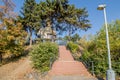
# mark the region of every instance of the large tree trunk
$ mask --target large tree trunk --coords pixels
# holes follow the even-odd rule
[[[54,35],[53,28],[52,31],[52,42],[55,42]]]
[[[30,30],[30,40],[29,45],[31,48],[32,44],[32,32]]]
[[[69,33],[68,34],[69,38],[68,41],[71,41],[71,29],[69,29]]]
[[[0,52],[0,63],[2,63],[2,54]]]

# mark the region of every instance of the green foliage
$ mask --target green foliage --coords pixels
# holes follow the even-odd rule
[[[25,29],[29,32],[30,32],[30,40],[29,38],[30,42],[29,42],[31,46],[32,42],[32,36],[31,38],[33,30],[34,30],[35,34],[41,29],[39,28],[43,28],[47,27],[47,23],[49,23],[49,24],[52,29],[52,35],[54,35],[53,32],[53,30],[57,30],[60,33],[64,31],[71,31],[72,33],[77,30],[79,29],[86,30],[89,28],[90,28],[91,24],[90,26],[89,21],[87,18],[88,17],[88,13],[86,9],[84,8],[79,8],[79,9],[77,8],[73,5],[69,4],[69,0],[44,0],[40,1],[40,3],[38,4],[34,1],[36,0],[25,0],[24,5],[21,12],[22,15],[19,20],[21,21],[24,26]]]
[[[86,36],[83,36],[78,42],[78,43],[82,48],[87,49],[90,43],[90,41],[87,41],[87,40]]]
[[[88,51],[84,51],[84,53],[81,57],[81,59],[85,62],[93,61],[94,62],[95,70],[94,68],[96,76],[104,77],[106,75],[106,71],[108,68],[108,55],[107,48],[106,39],[106,35],[104,27],[102,27],[102,28],[95,37],[88,45],[86,49]],[[119,36],[120,32],[120,20],[116,20],[116,21],[110,24],[108,24],[109,28],[108,26],[109,35],[110,45],[111,58],[112,62],[112,66],[113,70],[115,70],[116,73],[119,77],[120,71],[120,67],[119,63],[116,62],[120,62],[120,52],[119,54],[120,50],[120,34]],[[84,44],[85,43],[81,44],[84,45]]]
[[[42,22],[43,26],[45,26],[44,23],[45,25],[48,21],[46,20],[49,20],[51,24],[51,25],[55,25],[56,26],[51,26],[54,28],[58,30],[63,30],[61,31],[65,30],[70,31],[68,30],[75,31],[75,29],[85,29],[85,30],[89,28],[90,26],[88,18],[87,20],[88,14],[88,13],[85,8],[81,8],[79,9],[77,8],[73,5],[69,4],[69,1],[67,0],[44,0],[46,1],[41,1],[39,5],[40,15],[41,20],[42,18]],[[63,26],[64,24],[65,26],[65,27]]]
[[[78,42],[80,39],[80,37],[77,33],[72,36],[72,41],[74,42]]]
[[[50,61],[51,57],[52,59],[57,57],[58,55],[58,46],[54,43],[47,42],[45,43],[40,43],[36,46],[35,44],[34,48],[31,53],[30,53],[34,68],[38,69],[42,72],[48,71],[50,68]]]
[[[9,56],[12,55],[18,56],[22,54],[24,50],[24,46],[23,46],[25,42],[26,33],[23,29],[22,31],[22,27],[20,23],[15,24],[7,25],[6,24],[6,29],[0,29],[0,54]]]
[[[71,41],[71,36],[64,36],[63,40],[70,41]]]
[[[30,34],[29,40],[30,38],[29,42],[31,47],[32,43],[32,37],[33,31],[38,31],[38,30],[40,26],[40,19],[41,21],[40,16],[40,12],[38,4],[34,1],[36,0],[25,0],[23,7],[21,12],[22,16],[19,16],[19,20],[22,24],[25,30],[28,31],[29,35]]]
[[[80,39],[80,37],[77,33],[72,36],[64,36],[64,38],[63,39],[67,41],[78,42]]]
[[[4,4],[3,6],[6,8],[0,8],[0,13],[3,13],[3,15],[1,15],[0,22],[1,22],[0,25],[0,58],[2,62],[2,56],[7,55],[5,56],[9,56],[13,55],[18,56],[22,54],[24,50],[24,45],[23,47],[26,35],[26,33],[23,29],[23,26],[20,24],[22,23],[16,22],[15,21],[16,16],[14,14],[10,14],[9,12],[13,12],[14,8],[15,5],[13,4],[11,0],[10,1],[6,0],[3,0]],[[8,5],[9,3],[9,7]]]
[[[67,48],[73,53],[76,53],[80,51],[79,48],[80,47],[76,44],[72,42],[68,42],[67,44]]]

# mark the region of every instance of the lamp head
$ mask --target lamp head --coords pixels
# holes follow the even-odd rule
[[[97,10],[102,10],[107,6],[104,4],[100,5],[99,4]]]

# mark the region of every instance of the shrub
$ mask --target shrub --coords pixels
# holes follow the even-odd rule
[[[70,43],[67,43],[67,48],[72,52],[72,56],[73,56],[75,60],[79,60],[79,58],[81,54],[80,55],[80,50],[79,45],[72,42],[68,42]]]
[[[105,27],[103,26],[99,32],[98,31],[96,36],[95,34],[95,36],[90,42],[92,43],[88,44],[87,45],[86,51],[88,52],[84,52],[84,53],[81,57],[81,58],[84,62],[87,61],[85,62],[93,61],[94,63],[94,72],[96,76],[101,77],[105,77],[106,75],[106,70],[108,70],[108,55],[106,43],[106,34],[104,29]],[[109,26],[108,29],[109,33],[110,45],[111,58],[112,68],[115,72],[116,76],[120,77],[120,64],[119,66],[120,58],[120,36],[118,35],[120,32],[120,20],[116,20],[116,21],[109,24],[107,25]],[[88,53],[89,51],[89,55]],[[87,41],[86,42],[87,44]]]
[[[79,48],[80,47],[76,44],[72,42],[68,42],[70,43],[67,43],[67,47],[72,53],[76,53],[80,51]]]
[[[52,58],[56,58],[58,53],[58,46],[54,43],[47,42],[45,43],[40,43],[36,46],[34,46],[34,48],[30,54],[31,55],[31,59],[33,64],[33,67],[40,70],[42,72],[48,71],[50,68],[50,59]]]

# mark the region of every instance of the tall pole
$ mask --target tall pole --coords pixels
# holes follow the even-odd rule
[[[110,49],[109,41],[108,28],[107,22],[106,11],[106,5],[104,3],[103,5],[99,5],[97,9],[99,10],[103,10],[104,12],[104,16],[105,24],[106,36],[106,40],[108,53],[108,63],[109,67],[106,73],[107,73],[106,78],[106,80],[115,80],[115,73],[112,69],[111,62]]]
[[[109,69],[112,69],[111,64],[111,60],[110,51],[109,38],[108,30],[107,21],[106,12],[106,8],[104,8],[103,11],[104,11],[104,15],[105,25],[106,35],[106,39],[108,52],[108,61]]]

